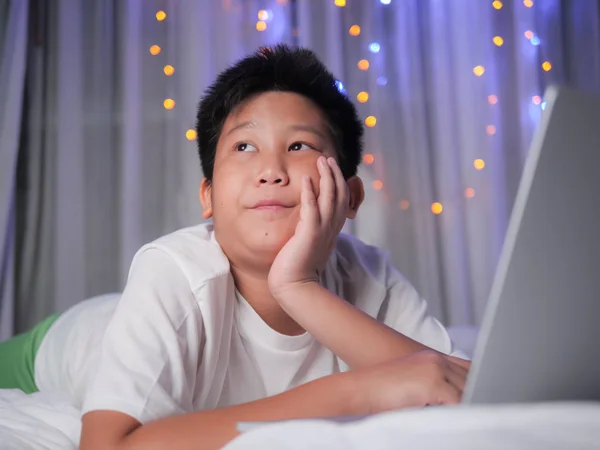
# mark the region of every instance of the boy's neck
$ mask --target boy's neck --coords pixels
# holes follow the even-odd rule
[[[237,289],[244,298],[267,325],[274,330],[282,334],[289,335],[299,335],[305,332],[281,307],[275,298],[271,294],[268,284],[268,272],[264,274],[259,273],[255,270],[246,270],[231,264],[231,272]]]

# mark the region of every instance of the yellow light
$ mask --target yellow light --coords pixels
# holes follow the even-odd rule
[[[431,207],[431,210],[433,214],[437,215],[441,214],[443,210],[443,206],[442,204],[438,202],[434,202]]]
[[[353,36],[357,36],[359,35],[361,31],[360,26],[356,25],[352,25],[349,30],[349,34]]]
[[[334,5],[340,7],[345,7],[346,5],[346,0],[335,0]]]
[[[260,10],[258,13],[258,17],[259,21],[264,21],[268,20],[268,12],[265,10]]]
[[[494,44],[499,47],[503,45],[504,41],[502,37],[498,36],[495,36],[493,39]]]
[[[174,108],[175,106],[175,101],[172,99],[165,99],[163,103],[164,108],[168,110],[170,110]]]
[[[485,71],[485,68],[481,65],[479,65],[473,68],[473,73],[478,77],[483,75]]]
[[[362,91],[357,94],[357,99],[360,103],[364,103],[368,101],[369,95],[367,92],[363,91]]]
[[[156,13],[156,17],[157,21],[162,21],[166,19],[167,15],[164,11],[160,10]]]
[[[158,55],[161,51],[161,47],[157,45],[152,45],[150,48],[150,53],[153,55]]]
[[[530,30],[528,30],[524,32],[524,36],[529,40],[530,40],[534,37],[534,33]]]
[[[374,161],[374,155],[370,154],[365,154],[363,157],[363,162],[367,165],[371,165]]]
[[[163,70],[165,74],[165,75],[170,76],[174,73],[175,70],[173,66],[171,65],[165,65]]]
[[[536,105],[540,105],[542,101],[541,97],[537,95],[532,97],[532,102]]]
[[[502,2],[497,0],[495,1],[493,1],[492,6],[496,9],[498,10],[502,8],[503,6]]]
[[[497,96],[495,95],[489,95],[488,98],[488,103],[492,105],[493,105],[497,104],[498,100]]]
[[[468,198],[473,198],[475,195],[475,190],[472,188],[467,188],[465,191],[465,197]]]
[[[406,210],[409,209],[410,205],[409,201],[407,200],[403,200],[401,201],[400,201],[399,205],[402,210]]]
[[[368,70],[370,65],[368,60],[364,59],[363,59],[358,62],[358,68],[361,70]]]
[[[542,69],[547,72],[551,70],[552,66],[552,64],[550,62],[546,61],[542,64]]]
[[[267,26],[266,22],[262,21],[258,21],[256,24],[256,30],[260,32],[266,30]]]
[[[376,124],[376,117],[374,116],[368,116],[365,120],[365,125],[370,128],[374,127]]]
[[[496,132],[496,127],[493,125],[487,125],[486,128],[486,133],[489,135],[494,135]]]
[[[372,185],[375,190],[381,190],[383,187],[383,182],[380,180],[374,180]]]
[[[188,129],[185,134],[186,138],[191,141],[195,140],[197,136],[197,135],[196,131],[192,129]]]
[[[485,166],[485,161],[481,159],[477,159],[475,160],[474,161],[474,165],[475,169],[480,170],[482,170]]]
[[[531,0],[524,0],[523,3],[525,7],[530,8],[534,5],[534,2]]]

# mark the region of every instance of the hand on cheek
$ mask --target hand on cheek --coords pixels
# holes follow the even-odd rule
[[[293,236],[280,251],[274,261],[269,274],[269,286],[276,299],[280,293],[296,286],[309,282],[318,282],[318,271],[324,267],[335,245],[338,236],[345,222],[349,206],[348,187],[341,171],[334,158],[319,157],[317,164],[319,179],[318,198],[309,177],[305,176],[302,181],[300,218]]]

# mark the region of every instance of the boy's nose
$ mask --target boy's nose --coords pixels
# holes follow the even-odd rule
[[[258,180],[259,184],[278,184],[285,185],[289,183],[289,179],[285,171],[278,169],[268,169],[262,171],[260,175]]]

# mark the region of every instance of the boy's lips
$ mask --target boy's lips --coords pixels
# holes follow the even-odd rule
[[[250,209],[261,210],[277,210],[281,209],[290,208],[295,205],[277,200],[261,200],[254,204]]]

